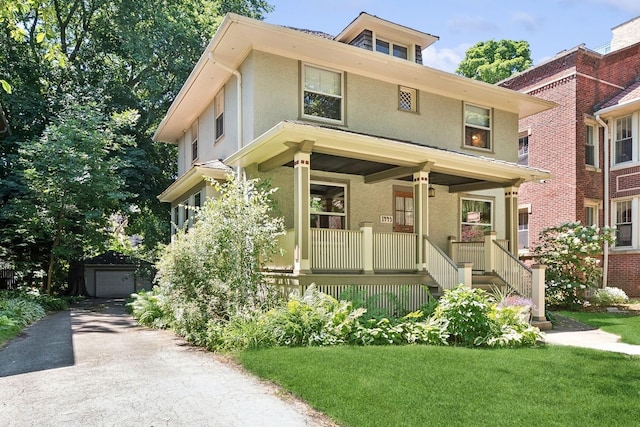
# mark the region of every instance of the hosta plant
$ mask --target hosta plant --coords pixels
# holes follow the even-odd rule
[[[604,306],[619,304],[623,304],[629,301],[629,299],[625,292],[621,289],[616,287],[605,287],[594,291],[593,295],[590,300],[593,304]]]

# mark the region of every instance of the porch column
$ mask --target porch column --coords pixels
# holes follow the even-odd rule
[[[546,265],[536,264],[531,266],[532,274],[532,297],[535,307],[532,313],[532,320],[537,321],[546,321],[545,306],[545,273]]]
[[[310,196],[310,153],[300,152],[294,153],[294,231],[295,235],[294,250],[294,273],[298,274],[301,273],[310,272],[311,268],[310,259]]]
[[[373,257],[373,222],[360,222],[360,230],[362,234],[362,251],[363,269],[365,274],[374,274]]]
[[[421,171],[413,174],[414,194],[414,232],[416,235],[416,267],[418,271],[424,271],[426,268],[423,240],[423,236],[429,234],[428,225],[428,199],[429,173],[425,171]]]
[[[512,254],[517,257],[518,253],[518,186],[505,187],[505,222],[506,236],[509,241],[509,249]]]

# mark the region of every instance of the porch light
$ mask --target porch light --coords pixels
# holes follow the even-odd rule
[[[428,197],[430,198],[435,197],[436,193],[435,192],[435,188],[433,186],[429,186],[428,191]]]

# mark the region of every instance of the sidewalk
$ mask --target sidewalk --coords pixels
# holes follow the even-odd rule
[[[551,345],[560,345],[587,348],[598,350],[615,352],[630,355],[640,355],[640,345],[634,345],[621,343],[618,335],[612,334],[589,326],[568,318],[556,315],[559,320],[552,330],[546,332],[546,336],[544,342]]]

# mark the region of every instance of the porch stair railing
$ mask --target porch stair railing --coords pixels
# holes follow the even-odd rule
[[[519,294],[528,297],[532,297],[532,279],[533,275],[532,270],[521,262],[503,246],[501,242],[493,240],[491,246],[495,256],[494,263],[495,272],[505,283]]]
[[[461,282],[459,268],[442,250],[431,241],[429,237],[425,235],[424,237],[425,247],[425,253],[426,269],[433,279],[439,286],[443,290],[454,288]]]

